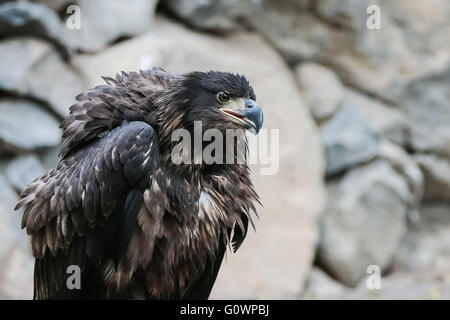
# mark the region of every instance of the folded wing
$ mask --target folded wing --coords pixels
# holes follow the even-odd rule
[[[49,298],[68,297],[64,289],[67,276],[65,268],[72,263],[84,269],[90,265],[95,266],[108,259],[118,263],[125,253],[137,222],[137,216],[142,204],[143,191],[148,185],[159,159],[159,148],[155,132],[148,124],[138,121],[133,121],[120,126],[60,161],[58,166],[32,182],[22,193],[16,209],[24,207],[22,226],[31,236],[33,254],[36,258],[35,279],[35,298]]]

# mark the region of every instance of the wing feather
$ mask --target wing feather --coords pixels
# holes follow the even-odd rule
[[[22,197],[16,208],[25,207],[22,225],[31,235],[33,251],[37,264],[42,263],[36,270],[38,279],[36,285],[49,287],[35,289],[37,299],[54,297],[65,277],[58,278],[55,272],[60,274],[62,270],[52,270],[55,260],[50,262],[51,259],[61,259],[65,252],[77,251],[75,255],[80,256],[79,250],[83,250],[93,265],[98,265],[106,255],[117,264],[125,254],[133,232],[138,223],[137,215],[142,205],[144,186],[149,185],[149,180],[159,161],[159,148],[156,135],[151,126],[143,122],[133,121],[122,125],[112,130],[108,134],[61,160],[57,167],[31,183],[22,193]],[[48,279],[58,280],[54,285]],[[66,263],[72,258],[66,257]],[[113,252],[109,247],[116,248]]]
[[[63,157],[76,150],[80,145],[93,139],[106,130],[111,130],[119,126],[125,121],[146,121],[146,118],[152,109],[155,101],[174,79],[177,76],[160,68],[154,68],[147,71],[125,73],[119,74],[115,78],[103,77],[106,83],[76,96],[77,103],[70,107],[70,115],[62,122],[61,127],[63,130],[63,146],[61,152]],[[108,159],[108,169],[112,164]]]

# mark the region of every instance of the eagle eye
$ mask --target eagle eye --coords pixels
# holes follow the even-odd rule
[[[227,93],[223,91],[220,91],[217,95],[217,100],[218,98],[219,102],[224,103],[229,101],[230,99],[230,95]]]

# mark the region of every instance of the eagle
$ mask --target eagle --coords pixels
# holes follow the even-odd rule
[[[114,77],[103,77],[105,83],[76,96],[76,103],[70,107],[70,113],[60,124],[63,131],[60,158],[56,166],[30,183],[21,194],[15,210],[23,207],[22,226],[30,236],[32,252],[35,259],[34,272],[34,299],[208,299],[227,248],[235,252],[243,242],[260,201],[252,183],[247,163],[202,162],[188,161],[177,163],[173,160],[173,150],[179,141],[174,141],[173,133],[180,128],[195,136],[195,122],[202,121],[202,132],[211,128],[225,134],[229,130],[240,130],[258,133],[263,123],[263,114],[249,81],[242,75],[219,71],[177,73],[156,68],[135,72],[121,72]],[[80,272],[79,288],[68,287],[69,266],[76,266]],[[247,152],[247,137],[243,141]]]

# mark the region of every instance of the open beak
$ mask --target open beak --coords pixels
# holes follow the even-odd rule
[[[244,126],[244,128],[255,134],[257,134],[261,128],[263,123],[263,113],[261,108],[255,101],[251,99],[247,99],[243,106],[235,105],[228,105],[224,107],[219,109],[222,112],[231,118],[235,122],[240,124]]]

